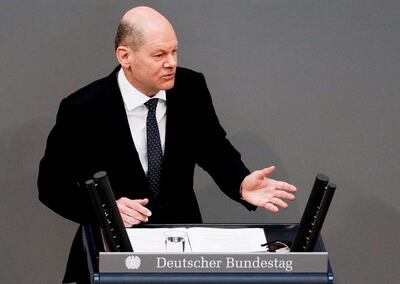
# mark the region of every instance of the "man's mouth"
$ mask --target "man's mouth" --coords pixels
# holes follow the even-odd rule
[[[175,77],[175,73],[172,73],[162,76],[163,79],[171,79]]]

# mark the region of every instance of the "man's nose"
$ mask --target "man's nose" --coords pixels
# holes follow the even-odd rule
[[[172,55],[172,54],[168,56],[167,60],[164,64],[164,67],[167,68],[175,68],[177,65],[177,59],[176,55]]]

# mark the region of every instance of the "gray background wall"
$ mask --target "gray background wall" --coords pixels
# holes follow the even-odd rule
[[[196,187],[205,222],[298,222],[306,203],[316,172],[327,173],[339,186],[324,227],[323,234],[338,283],[398,283],[400,274],[396,264],[400,258],[397,244],[399,239],[400,195],[399,135],[400,101],[398,93],[400,86],[400,1],[112,1],[0,1],[0,158],[1,245],[0,283],[60,283],[69,249],[76,225],[56,215],[40,204],[37,198],[36,180],[39,161],[43,153],[47,135],[54,123],[59,102],[63,97],[84,85],[111,72],[116,63],[113,53],[113,39],[117,23],[126,9],[143,2],[158,9],[169,18],[175,27],[180,41],[180,64],[203,72],[206,76],[216,108],[233,144],[242,152],[245,161],[252,170],[273,164],[279,167],[275,177],[296,184],[300,190],[290,208],[276,215],[260,211],[251,214],[222,195],[209,177],[200,170],[196,172]]]

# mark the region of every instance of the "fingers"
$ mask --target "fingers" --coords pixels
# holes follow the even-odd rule
[[[291,192],[296,192],[297,190],[298,189],[294,186],[286,182],[280,181],[274,181],[275,183],[275,188]]]
[[[151,211],[144,206],[145,205],[148,203],[148,199],[143,199],[145,200],[131,200],[131,202],[127,205],[133,210],[135,210],[148,217],[149,217],[152,215]]]
[[[268,177],[276,171],[276,166],[271,166],[266,168],[256,171],[246,177],[242,183],[242,198],[251,204],[264,208],[272,212],[278,212],[280,208],[287,208],[288,204],[283,200],[294,200],[296,195],[292,194],[298,191],[296,187],[286,182],[274,180]]]
[[[274,213],[279,212],[279,208],[287,208],[288,206],[288,204],[279,198],[275,197],[271,197],[269,201],[265,202],[260,202],[262,207]]]
[[[273,212],[277,212],[279,211],[279,207],[282,208],[287,208],[288,204],[284,201],[282,199],[290,200],[291,201],[295,199],[294,195],[283,190],[273,190],[275,191],[268,193],[273,197],[270,197],[269,201],[265,203],[263,207]]]
[[[143,205],[148,205],[149,199],[140,199],[132,200],[124,197],[117,200],[117,205],[124,223],[125,227],[130,227],[134,225],[140,224],[142,222],[147,222],[149,217],[151,216],[152,212]]]
[[[275,213],[279,211],[279,210],[283,208],[284,209],[288,207],[288,203],[286,203],[283,199],[289,200],[291,201],[295,199],[294,195],[284,190],[280,190],[277,189],[273,190],[269,190],[261,195],[260,194],[259,199],[257,203],[257,206],[262,207],[270,211]]]
[[[128,223],[133,224],[131,225],[137,224],[141,222],[147,222],[148,220],[148,216],[141,213],[141,212],[125,207],[119,208],[120,210],[121,216],[126,218],[125,221]]]
[[[136,201],[140,204],[144,206],[148,204],[149,200],[146,198],[142,199],[138,199],[134,200]]]
[[[288,204],[282,200],[276,197],[273,197],[270,202],[271,203],[278,206],[282,208],[287,208],[288,206]]]
[[[296,192],[297,190],[298,189],[294,186],[286,182],[273,180],[274,179],[269,179],[270,182],[274,183],[274,186],[279,189],[282,189],[291,192]],[[265,177],[272,175],[275,172],[276,168],[275,166],[271,166],[267,168],[265,168],[259,171],[262,176]]]
[[[125,214],[121,214],[122,219],[125,227],[132,227],[133,225],[137,225],[141,223],[141,221],[135,218],[129,216]]]
[[[295,196],[292,194],[282,190],[275,190],[273,194],[274,196],[282,199],[293,200],[295,199]]]
[[[268,210],[275,213],[279,211],[279,208],[271,203],[270,202],[266,202],[263,207]]]
[[[119,204],[123,205],[118,207],[121,208],[127,212],[126,214],[129,215],[129,212],[134,211],[136,211],[140,213],[145,216],[149,217],[152,215],[151,211],[144,206],[145,205],[149,202],[147,198],[143,199],[137,199],[133,200],[126,198],[122,198],[117,201],[118,206]]]
[[[125,227],[128,228],[134,226],[132,225],[136,225],[140,224],[140,221],[129,218],[131,217],[126,217],[126,215],[123,217],[122,218],[123,222]],[[121,215],[122,217],[122,214]],[[126,220],[128,221],[125,221]]]

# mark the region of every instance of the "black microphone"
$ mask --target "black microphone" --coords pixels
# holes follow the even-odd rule
[[[85,181],[86,188],[89,194],[89,196],[99,224],[107,246],[107,250],[112,251],[118,251],[119,249],[115,240],[113,233],[113,228],[110,226],[111,222],[109,218],[109,215],[103,207],[103,203],[101,199],[97,189],[97,185],[93,179]]]
[[[305,251],[306,247],[307,238],[311,230],[314,225],[315,219],[320,209],[321,202],[325,192],[327,185],[329,181],[329,177],[323,174],[317,174],[312,190],[305,209],[296,235],[290,250],[293,252],[298,252]]]
[[[308,237],[306,237],[306,244],[305,251],[308,252],[312,252],[314,249],[315,244],[317,240],[329,208],[331,202],[337,186],[333,183],[329,183],[326,190],[322,200],[320,208],[315,219],[314,224],[312,227]]]
[[[115,200],[115,199],[106,171],[100,171],[93,175],[93,180],[89,180],[85,183],[92,201],[92,203],[97,209],[96,210],[100,225],[105,233],[105,238],[110,251],[123,252],[132,252],[133,249],[128,236]]]

